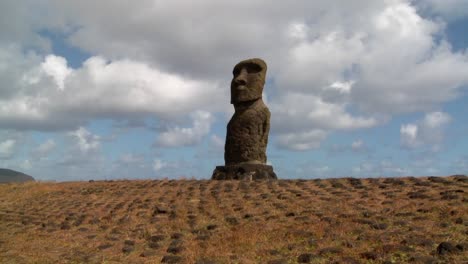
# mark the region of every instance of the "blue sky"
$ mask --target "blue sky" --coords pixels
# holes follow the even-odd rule
[[[40,180],[70,181],[96,179],[187,178],[208,179],[215,166],[223,164],[225,129],[234,109],[229,103],[229,87],[233,67],[238,61],[253,57],[262,57],[268,64],[264,98],[272,113],[268,158],[280,178],[372,177],[466,174],[468,169],[468,130],[466,113],[468,108],[468,0],[412,0],[296,1],[292,3],[274,3],[266,1],[238,1],[231,3],[212,0],[196,1],[101,1],[97,3],[84,1],[8,0],[0,4],[0,167],[22,171]]]

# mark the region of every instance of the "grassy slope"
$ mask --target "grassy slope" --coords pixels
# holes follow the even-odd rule
[[[160,263],[312,263],[467,263],[468,211],[468,178],[460,176],[444,178],[346,179],[278,181],[264,182],[168,180],[154,181],[121,181],[11,184],[0,186],[0,263]],[[438,247],[443,241],[454,247],[445,251]]]

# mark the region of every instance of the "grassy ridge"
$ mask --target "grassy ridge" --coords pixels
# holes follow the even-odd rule
[[[464,176],[451,177],[358,179],[296,180],[283,180],[267,182],[189,180],[72,182],[68,183],[33,183],[0,185],[0,263],[252,263],[463,263],[467,261],[468,213],[468,178]]]

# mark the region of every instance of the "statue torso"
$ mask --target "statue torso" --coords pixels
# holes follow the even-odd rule
[[[226,165],[246,162],[247,163],[266,163],[266,148],[268,140],[270,112],[261,99],[260,99],[248,107],[237,109],[227,126],[227,132],[225,148],[225,159]]]

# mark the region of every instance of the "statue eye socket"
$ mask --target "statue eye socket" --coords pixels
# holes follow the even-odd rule
[[[248,73],[250,74],[254,73],[258,73],[262,71],[262,69],[260,65],[252,63],[249,63],[245,65],[245,67]]]
[[[233,69],[233,75],[235,76],[239,75],[242,69],[246,69],[247,73],[250,74],[258,73],[262,71],[262,67],[260,65],[253,63],[244,63],[246,64],[239,65]]]

